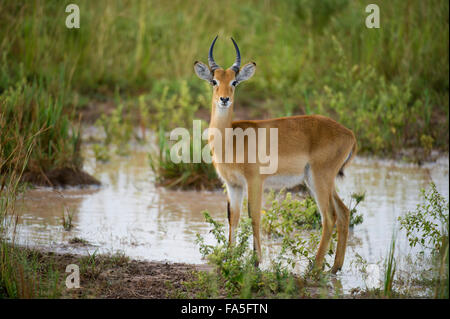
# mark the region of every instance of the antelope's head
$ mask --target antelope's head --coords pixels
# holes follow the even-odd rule
[[[237,85],[242,82],[252,77],[256,69],[256,65],[253,61],[240,68],[241,60],[240,52],[238,46],[232,37],[231,39],[236,51],[236,59],[233,65],[226,70],[217,65],[213,57],[213,49],[218,36],[216,36],[212,43],[209,51],[208,60],[209,67],[203,63],[196,61],[194,64],[194,69],[198,77],[209,82],[213,88],[213,94],[212,101],[213,107],[217,108],[220,111],[224,111],[229,109],[233,103],[234,99],[234,92]]]

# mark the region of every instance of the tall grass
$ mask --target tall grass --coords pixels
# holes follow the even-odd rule
[[[37,135],[42,132],[38,132],[34,135],[22,141],[24,144],[17,146],[14,153],[4,162],[0,163],[0,172],[4,166],[13,167],[10,174],[0,174],[0,298],[22,298],[55,297],[59,296],[59,290],[58,286],[59,278],[59,272],[50,264],[41,264],[37,253],[17,246],[15,243],[16,227],[18,218],[15,209],[16,200],[18,193],[22,191],[20,180],[30,157],[36,144]]]
[[[393,292],[393,285],[397,266],[395,258],[396,236],[394,231],[394,233],[392,237],[391,243],[386,260],[385,259],[384,272],[384,295],[385,297],[390,298]]]
[[[25,173],[37,174],[46,173],[52,169],[64,167],[81,168],[80,143],[80,130],[72,124],[73,115],[69,113],[63,106],[62,97],[54,97],[46,92],[43,84],[35,82],[29,84],[24,81],[20,81],[0,94],[0,162],[1,166],[0,173],[5,174],[10,173],[15,168],[22,167],[26,159],[22,156],[17,156],[17,151],[26,146],[26,140],[34,138],[34,144],[24,169]]]
[[[448,149],[448,91],[449,85],[448,22],[449,6],[446,0],[418,1],[374,1],[380,6],[381,29],[367,29],[364,24],[366,2],[342,0],[230,1],[212,3],[208,1],[77,1],[81,14],[81,29],[68,29],[64,26],[66,2],[54,1],[29,2],[5,0],[0,5],[0,49],[2,53],[0,68],[0,91],[5,90],[23,77],[30,79],[40,77],[45,78],[49,92],[58,92],[61,82],[72,88],[71,98],[78,104],[86,103],[82,97],[103,98],[117,89],[123,95],[137,95],[144,91],[156,96],[161,95],[165,83],[174,88],[183,80],[194,94],[204,92],[203,85],[194,75],[191,64],[196,60],[205,60],[210,42],[217,33],[221,36],[216,46],[215,57],[222,66],[230,66],[234,59],[234,51],[228,38],[231,34],[240,44],[244,60],[257,61],[258,69],[255,78],[237,91],[239,105],[272,116],[306,113],[320,113],[331,116],[358,132],[362,152],[391,153],[404,146],[422,146],[421,138],[433,147]]]
[[[438,268],[436,276],[437,280],[435,285],[434,294],[435,298],[449,299],[449,244],[448,237],[444,239],[443,245],[440,250],[437,260]]]

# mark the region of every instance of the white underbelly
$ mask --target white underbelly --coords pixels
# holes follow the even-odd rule
[[[264,184],[264,188],[269,189],[267,188],[278,189],[287,188],[291,188],[302,183],[304,180],[304,174],[300,174],[302,175],[276,175],[270,176],[266,178]]]

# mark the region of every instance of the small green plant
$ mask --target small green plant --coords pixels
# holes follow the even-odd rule
[[[411,247],[415,247],[418,243],[421,245],[423,249],[430,249],[438,252],[446,241],[448,241],[449,217],[449,202],[438,192],[434,183],[431,183],[429,191],[422,189],[421,191],[422,203],[418,204],[415,211],[409,212],[404,216],[398,218],[401,225],[401,229],[405,230]]]
[[[268,233],[277,236],[281,234],[290,233],[295,229],[309,230],[320,229],[321,225],[321,217],[317,206],[313,198],[309,196],[303,199],[293,199],[291,193],[282,190],[276,194],[273,190],[268,194],[266,202],[269,207],[268,211],[263,211],[262,225],[264,230]],[[349,207],[350,213],[350,227],[363,223],[363,216],[357,212],[357,206],[365,199],[365,193],[352,193]]]
[[[224,225],[212,219],[208,212],[204,211],[203,213],[206,221],[212,226],[211,232],[217,241],[216,245],[209,245],[205,244],[204,239],[197,233],[197,242],[202,256],[217,268],[219,275],[225,279],[225,287],[230,294],[236,294],[242,288],[244,281],[243,274],[251,269],[248,267],[253,267],[255,261],[255,257],[249,248],[249,238],[251,235],[251,229],[249,219],[244,220],[240,225],[235,246],[229,247],[227,238],[224,229]]]
[[[426,156],[429,156],[432,150],[434,141],[433,137],[425,134],[422,134],[420,138],[420,142],[422,147],[424,151]]]
[[[62,225],[64,229],[64,230],[69,231],[73,228],[72,220],[73,218],[73,212],[68,209],[64,209],[62,216]]]
[[[405,230],[410,246],[415,247],[418,243],[422,249],[422,255],[424,251],[431,252],[433,266],[431,270],[435,287],[435,297],[440,298],[448,298],[449,276],[449,202],[438,192],[434,183],[431,183],[428,191],[422,188],[421,192],[422,202],[418,204],[415,211],[409,212],[404,216],[399,218],[401,229]]]
[[[264,230],[268,233],[277,236],[284,234],[293,232],[296,229],[319,229],[321,224],[321,219],[320,214],[313,198],[309,197],[302,200],[292,198],[292,194],[283,190],[276,194],[272,189],[267,197],[267,202],[270,206],[267,211],[263,211],[262,225]]]
[[[388,298],[390,298],[393,292],[393,285],[397,266],[395,258],[395,249],[396,243],[395,232],[394,234],[391,243],[387,258],[386,257],[384,268],[384,296]]]
[[[105,145],[101,144],[95,144],[92,146],[94,153],[95,159],[98,161],[104,162],[108,162],[110,160],[111,156],[109,151],[109,147]]]
[[[434,298],[449,299],[449,242],[448,238],[445,238],[442,246],[439,252],[436,262],[438,266],[435,277],[437,278],[434,291]]]
[[[201,273],[198,280],[195,285],[203,287],[206,292],[208,290],[209,296],[217,296],[221,294],[225,294],[229,297],[251,298],[260,296],[285,297],[300,296],[301,291],[298,283],[298,279],[283,268],[280,260],[273,261],[268,270],[262,270],[255,266],[256,256],[249,244],[249,240],[252,235],[251,226],[251,222],[249,218],[243,218],[238,229],[235,244],[229,247],[226,233],[225,235],[224,225],[213,220],[207,211],[203,212],[207,222],[212,226],[210,230],[217,242],[214,246],[206,244],[202,236],[197,235],[197,243],[202,256],[208,260],[210,264],[214,266],[215,272],[211,274],[205,273]]]
[[[128,117],[124,115],[124,104],[120,101],[118,105],[109,116],[102,114],[96,122],[96,126],[102,128],[105,134],[105,138],[103,142],[104,147],[97,146],[93,151],[97,150],[96,156],[99,156],[100,159],[105,159],[109,158],[108,146],[115,145],[116,147],[116,153],[120,155],[124,155],[128,154],[129,148],[129,142],[133,134],[133,125]]]
[[[150,113],[149,108],[146,102],[145,101],[145,96],[141,94],[138,98],[139,114],[139,125],[141,132],[141,137],[142,141],[146,141],[146,130],[150,125],[151,121],[150,120]]]
[[[83,256],[80,260],[80,273],[86,278],[96,279],[99,275],[101,273],[100,260],[97,253],[97,248],[92,254],[88,252],[88,256]]]
[[[122,251],[117,251],[112,253],[106,254],[99,254],[97,248],[93,253],[88,252],[87,256],[82,256],[79,260],[80,272],[84,279],[85,278],[94,280],[97,279],[102,272],[109,267],[117,267],[126,265],[130,261],[129,257],[125,255]]]
[[[157,129],[162,126],[169,128],[174,128],[179,126],[188,127],[192,125],[193,116],[201,104],[203,97],[200,93],[196,98],[192,93],[192,89],[184,79],[179,82],[175,82],[172,88],[168,85],[164,85],[161,87],[157,85],[154,89],[155,93],[157,96],[153,98],[151,105],[152,113],[149,119],[149,125],[153,124],[152,128]],[[141,98],[141,103],[143,103],[143,98]]]
[[[351,196],[351,200],[349,206],[350,214],[350,218],[349,227],[353,227],[362,223],[363,221],[363,217],[362,212],[358,214],[357,210],[357,206],[365,199],[365,192],[363,193],[352,193]]]

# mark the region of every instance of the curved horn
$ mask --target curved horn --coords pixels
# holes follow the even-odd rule
[[[231,39],[235,47],[236,53],[236,59],[234,63],[231,67],[231,69],[237,73],[238,73],[240,69],[241,59],[240,52],[237,44],[233,38],[231,36]]]
[[[221,67],[215,63],[213,56],[213,49],[216,41],[218,37],[218,34],[213,41],[210,47],[208,58],[208,62],[212,72],[217,69]]]

